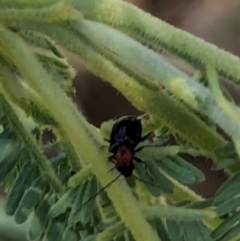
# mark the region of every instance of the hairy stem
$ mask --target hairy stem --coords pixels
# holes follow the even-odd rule
[[[202,68],[209,65],[215,67],[219,73],[226,77],[229,77],[238,83],[240,82],[240,68],[239,70],[240,60],[238,57],[218,48],[218,47],[192,35],[182,30],[178,29],[163,21],[126,2],[117,0],[75,0],[75,5],[77,9],[81,10],[86,18],[102,22],[112,26],[151,46],[156,50],[165,49],[180,57],[197,68]]]
[[[59,122],[69,137],[77,153],[84,157],[91,165],[93,171],[103,186],[110,182],[113,178],[113,174],[107,173],[108,167],[107,162],[106,164],[107,157],[100,152],[99,132],[93,127],[89,125],[77,108],[63,92],[58,85],[54,83],[48,74],[44,70],[26,44],[16,35],[1,27],[0,32],[1,34],[0,51],[3,51],[2,45],[5,47],[4,55],[14,61],[15,65],[20,69],[22,74],[34,90],[38,92],[41,97],[46,108],[53,113],[54,116]],[[119,182],[115,182],[106,190],[109,196],[112,200],[117,211],[122,219],[122,220],[131,231],[135,240],[144,241],[150,239],[154,241],[160,240],[157,235],[143,216],[140,211],[136,200],[132,195],[125,182]]]

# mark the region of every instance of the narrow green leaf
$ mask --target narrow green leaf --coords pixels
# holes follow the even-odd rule
[[[164,223],[162,219],[160,218],[155,218],[154,221],[155,227],[157,231],[158,235],[159,236],[161,240],[166,241],[171,241],[169,237],[169,235],[167,231],[166,230],[165,224]]]
[[[219,238],[218,241],[228,241],[235,237],[235,236],[239,235],[240,225],[240,223],[239,223],[236,225],[222,236],[222,237]]]
[[[181,229],[178,223],[174,221],[170,220],[166,220],[166,226],[168,231],[169,237],[171,241],[183,241],[183,237],[181,231]]]
[[[184,238],[185,236],[185,241],[213,241],[213,239],[211,238],[209,230],[201,223],[199,222],[181,222],[181,227],[183,228]]]
[[[55,203],[56,199],[55,195],[51,195],[49,192],[48,194],[46,194],[41,203],[36,209],[34,213],[33,217],[30,223],[30,226],[28,232],[28,239],[33,241],[34,240],[39,240],[47,225],[49,217],[45,214],[47,214],[52,204],[53,205]]]
[[[135,241],[135,240],[132,235],[127,229],[124,233],[124,235],[125,241]]]
[[[30,100],[22,99],[18,100],[18,101],[21,107],[25,112],[26,114],[31,115],[31,116],[34,120],[36,122],[42,125],[44,124],[45,125],[57,126],[57,122],[54,119],[50,114],[46,108],[44,108],[37,103],[37,104],[34,102]]]
[[[214,151],[215,154],[217,159],[219,160],[227,158],[234,158],[234,160],[237,156],[237,155],[234,144],[233,142],[228,142],[230,143],[225,144],[223,147],[219,148]]]
[[[151,177],[147,171],[147,163],[145,166],[144,164],[135,162],[134,164],[135,168],[136,171],[138,175],[141,179],[147,181],[142,183],[144,183],[144,184],[150,192],[153,195],[157,197],[162,193],[162,188],[163,184],[159,185],[158,183],[153,177]],[[160,186],[154,186],[154,184]],[[151,183],[146,183],[149,182]],[[151,184],[152,182],[153,184]]]
[[[182,200],[180,201],[174,202],[172,205],[176,207],[183,207],[191,203],[191,201],[187,200]]]
[[[67,182],[71,176],[72,175],[70,170],[64,170],[59,173],[59,177],[60,181],[64,184],[68,183]]]
[[[0,135],[0,163],[4,158],[10,154],[12,154],[16,148],[17,146],[18,148],[18,144],[17,142],[10,139],[10,136],[12,131],[8,129],[4,129]]]
[[[71,210],[71,211],[68,221],[69,219],[69,223],[74,224],[75,222],[76,216],[80,210],[78,210],[79,206],[83,203],[83,198],[85,194],[84,193],[86,188],[88,184],[88,181],[83,181],[78,187],[77,193],[72,205]]]
[[[196,227],[199,232],[200,235],[202,240],[205,241],[214,241],[213,238],[212,238],[209,230],[203,223],[199,222],[195,222]]]
[[[159,167],[163,169],[166,173],[178,181],[186,185],[194,183],[196,180],[196,179],[193,173],[192,173],[188,170],[186,168],[182,167],[173,161],[169,158],[165,158],[160,164],[159,162]]]
[[[0,144],[1,154],[7,144],[11,141],[12,130],[11,129],[13,128],[9,128],[3,127],[2,118],[5,118],[1,115],[4,115],[1,111],[0,109],[0,119],[1,127],[0,140]],[[14,144],[13,142],[12,145]],[[10,146],[11,148],[11,145]]]
[[[49,217],[54,218],[61,214],[65,213],[67,209],[67,208],[71,208],[73,201],[76,195],[76,193],[79,188],[80,187],[76,187],[68,190],[63,195],[56,203],[52,205],[49,211]]]
[[[119,235],[112,240],[116,241],[125,241],[125,239],[123,235]]]
[[[108,219],[112,220],[113,219],[118,218],[116,211],[110,200],[105,192],[104,193],[103,195],[100,195],[104,192],[102,192],[98,194],[97,199],[98,209],[101,213],[101,218],[105,220]],[[92,217],[94,217],[94,212]]]
[[[212,206],[212,205],[214,198],[209,198],[207,199],[206,199],[202,201],[196,202],[186,206],[189,208],[198,209],[204,209],[204,208]]]
[[[201,182],[205,180],[205,176],[203,172],[190,163],[186,161],[182,158],[178,156],[177,156],[173,159],[174,158],[170,158],[176,163],[184,168],[185,168],[191,172],[195,177],[197,182]]]
[[[183,231],[184,239],[186,241],[192,241],[194,240],[199,241],[203,241],[199,236],[198,230],[196,230],[196,228],[193,222],[181,222],[180,225]]]
[[[22,149],[22,147],[20,146],[16,146],[13,152],[7,156],[3,158],[0,162],[0,184],[3,181],[14,167],[19,160],[19,158],[18,160],[19,154]]]
[[[63,157],[60,155],[56,155],[58,156],[52,157],[48,159],[52,167],[52,168],[56,169],[61,163],[63,161]]]
[[[240,221],[240,212],[236,212],[238,213],[234,213],[231,217],[226,219],[212,232],[212,236],[214,239],[218,239],[222,236],[227,232]]]
[[[62,215],[59,216],[55,218],[50,221],[45,232],[45,234],[42,240],[43,241],[51,241],[62,240],[62,236],[65,229],[65,224],[66,216],[62,214]]]
[[[102,191],[102,192],[98,194],[97,199],[98,197],[98,201],[102,208],[104,208],[110,205],[111,203],[111,201],[107,195],[108,194],[104,191]]]
[[[104,231],[110,230],[107,228],[110,228],[115,225],[118,225],[116,224],[122,221],[120,220],[119,216],[114,216],[116,217],[112,220],[114,221],[102,222],[102,219],[98,224],[97,226],[96,224],[96,231],[100,233],[102,233]]]
[[[228,180],[224,182],[218,189],[216,193],[216,195],[220,195],[230,188],[231,186],[232,188],[233,184],[237,182],[237,184],[240,180],[240,172],[237,172],[235,173],[227,179]]]
[[[149,171],[149,172],[159,186],[161,186],[162,190],[167,193],[173,193],[174,186],[172,182],[161,172],[155,162],[151,160],[150,160],[146,162],[147,167]]]
[[[105,230],[101,233],[98,236],[98,240],[101,241],[109,240],[109,241],[120,236],[123,237],[126,235],[126,236],[128,240],[128,234],[129,234],[127,231],[127,235],[125,234],[127,230],[126,229],[125,225],[121,222],[117,222],[112,226]]]
[[[235,158],[236,159],[232,158],[225,158],[227,159],[220,160],[216,163],[215,168],[215,170],[221,170],[228,167],[233,165],[239,161]]]
[[[234,212],[239,206],[240,202],[240,192],[239,194],[233,197],[229,197],[228,200],[227,200],[219,205],[218,207],[217,205],[217,213],[220,215],[218,216],[222,216],[222,215]]]
[[[30,187],[30,188],[26,190],[20,202],[15,214],[15,221],[17,224],[21,224],[27,220],[29,215],[33,210],[34,206],[39,202],[41,197],[42,191],[41,189],[34,187]]]
[[[85,237],[84,241],[98,241],[97,238],[97,234],[94,234],[90,235],[86,238]]]
[[[82,206],[81,210],[76,214],[79,216],[78,219],[83,225],[89,223],[91,220],[92,213],[95,207],[95,201],[96,197],[92,198],[92,199]],[[88,183],[88,184],[84,192],[83,200],[82,201],[83,203],[87,201],[90,198],[97,193],[98,189],[98,182],[96,179],[96,177],[93,177]]]
[[[214,201],[213,203],[217,205],[224,201],[229,199],[229,197],[232,197],[239,193],[240,174],[240,172],[237,172],[230,176],[227,181],[224,182],[216,192]]]
[[[132,176],[128,177],[125,178],[127,184],[130,188],[134,188],[136,185],[136,179]]]
[[[62,237],[62,241],[78,241],[78,237],[76,233],[73,229],[71,225],[70,225],[66,227],[63,233]]]
[[[23,167],[18,177],[15,182],[13,187],[8,197],[6,205],[6,214],[11,216],[12,215],[13,215],[16,210],[21,199],[23,195],[25,190],[28,188],[31,183],[32,177],[32,172],[35,167],[35,165],[33,165],[31,161],[28,161]]]
[[[49,50],[53,53],[58,57],[60,58],[64,58],[61,53],[60,53],[56,47],[56,45],[45,35],[39,32],[32,31],[28,30],[20,30],[18,33],[27,43],[40,48]]]

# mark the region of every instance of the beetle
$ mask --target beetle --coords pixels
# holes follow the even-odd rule
[[[131,116],[125,116],[118,119],[114,124],[111,131],[110,139],[103,139],[110,143],[108,151],[114,154],[108,157],[109,161],[114,162],[115,166],[109,170],[116,168],[120,173],[116,177],[103,187],[96,193],[83,203],[80,206],[78,210],[101,192],[113,183],[117,179],[122,175],[125,177],[129,177],[133,175],[134,165],[133,160],[145,164],[142,160],[134,156],[135,152],[142,150],[145,146],[135,149],[139,143],[147,139],[151,133],[148,134],[142,137],[142,128],[141,121],[137,117]],[[142,182],[148,183],[155,186],[160,187],[151,182],[146,181],[136,176],[133,176]]]
[[[119,118],[114,124],[110,136],[110,140],[104,139],[110,143],[109,148],[108,147],[109,152],[114,153],[109,158],[110,161],[114,163],[116,168],[123,176],[127,177],[131,176],[134,169],[133,159],[143,164],[142,160],[134,156],[135,152],[140,151],[143,147],[135,149],[138,144],[148,138],[150,134],[148,134],[141,138],[142,133],[142,129],[141,120],[140,120],[133,116],[126,116]]]

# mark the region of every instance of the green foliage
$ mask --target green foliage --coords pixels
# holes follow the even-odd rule
[[[18,225],[31,218],[28,234],[28,240],[71,240],[104,241],[108,240],[165,241],[232,241],[239,240],[239,209],[240,193],[239,189],[240,173],[239,159],[240,141],[239,108],[235,105],[227,91],[217,82],[221,75],[238,85],[240,79],[239,58],[230,54],[191,35],[175,28],[129,4],[119,0],[61,0],[57,1],[35,0],[0,0],[0,122],[1,126],[0,139],[0,180],[8,194],[6,214],[13,217]],[[103,140],[104,136],[108,138],[114,121],[104,122],[99,130],[88,122],[69,97],[75,91],[71,84],[76,73],[59,51],[59,45],[78,55],[90,70],[117,89],[137,108],[147,114],[140,117],[144,133],[153,132],[152,138],[138,145],[145,147],[135,155],[142,159],[146,164],[135,163],[134,177],[118,179],[92,199],[95,194],[118,175],[117,170],[107,171],[112,167],[108,161],[109,154]],[[205,174],[186,160],[187,156],[193,158],[201,156],[213,161],[215,169],[225,171],[230,177],[219,189],[213,198],[205,199],[194,192],[187,186],[205,180]],[[183,60],[195,68],[196,72],[191,76],[169,63],[155,51],[162,50]],[[54,132],[55,138],[47,143],[42,142],[42,135],[45,129]],[[229,135],[230,141],[225,140],[217,130],[218,126]]]

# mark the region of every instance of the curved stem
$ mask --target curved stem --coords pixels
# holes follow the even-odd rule
[[[209,65],[215,67],[219,73],[226,77],[229,77],[239,84],[240,80],[240,68],[239,70],[240,60],[238,57],[218,48],[218,47],[182,30],[178,29],[163,21],[149,14],[129,3],[117,0],[83,0],[81,1],[75,0],[75,7],[83,12],[85,18],[99,21],[112,26],[133,37],[151,46],[156,50],[160,50],[165,49],[178,56],[197,68],[202,68]]]
[[[213,150],[223,145],[225,141],[215,131],[210,128],[196,116],[175,100],[169,97],[165,91],[153,83],[134,75],[116,62],[115,64],[112,59],[108,59],[100,53],[98,49],[92,46],[88,41],[71,31],[69,31],[56,25],[52,26],[34,25],[27,25],[31,28],[35,28],[47,34],[57,41],[67,49],[81,56],[85,61],[90,69],[105,80],[107,81],[120,91],[121,91],[126,98],[130,100],[135,107],[150,114],[159,122],[166,124],[172,131],[177,133],[201,148],[209,150]]]
[[[1,27],[0,28],[0,51],[3,52],[7,59],[11,58],[15,65],[20,69],[23,76],[29,84],[41,97],[45,106],[59,122],[69,137],[77,153],[84,157],[84,159],[88,160],[94,173],[102,184],[103,187],[112,180],[114,174],[110,173],[106,174],[108,167],[106,160],[107,158],[100,150],[100,143],[99,141],[101,138],[98,131],[86,121],[76,107],[44,70],[26,44],[16,35]],[[153,241],[158,241],[159,239],[157,235],[141,213],[137,204],[137,200],[133,196],[126,183],[119,180],[114,183],[106,190],[122,220],[132,233],[134,238],[139,241],[145,241],[149,239]]]
[[[36,163],[42,175],[47,179],[49,183],[52,187],[55,192],[59,193],[63,193],[65,189],[62,184],[58,177],[57,177],[48,160],[39,148],[36,143],[32,136],[28,134],[24,127],[18,118],[18,117],[14,111],[11,107],[10,102],[10,98],[8,95],[7,91],[5,91],[4,87],[1,83],[0,86],[0,93],[1,91],[0,100],[1,106],[7,114],[7,118],[9,119],[9,122],[13,124],[14,128],[14,132],[18,133],[17,134],[17,137],[25,143],[28,147],[29,154],[33,157],[33,159]]]
[[[3,21],[13,20],[20,21],[25,21],[46,22],[60,22],[68,20],[81,20],[82,16],[81,12],[73,8],[66,0],[63,0],[46,7],[44,6],[41,8],[11,8],[13,7],[8,8],[6,7],[0,8],[0,20]]]

